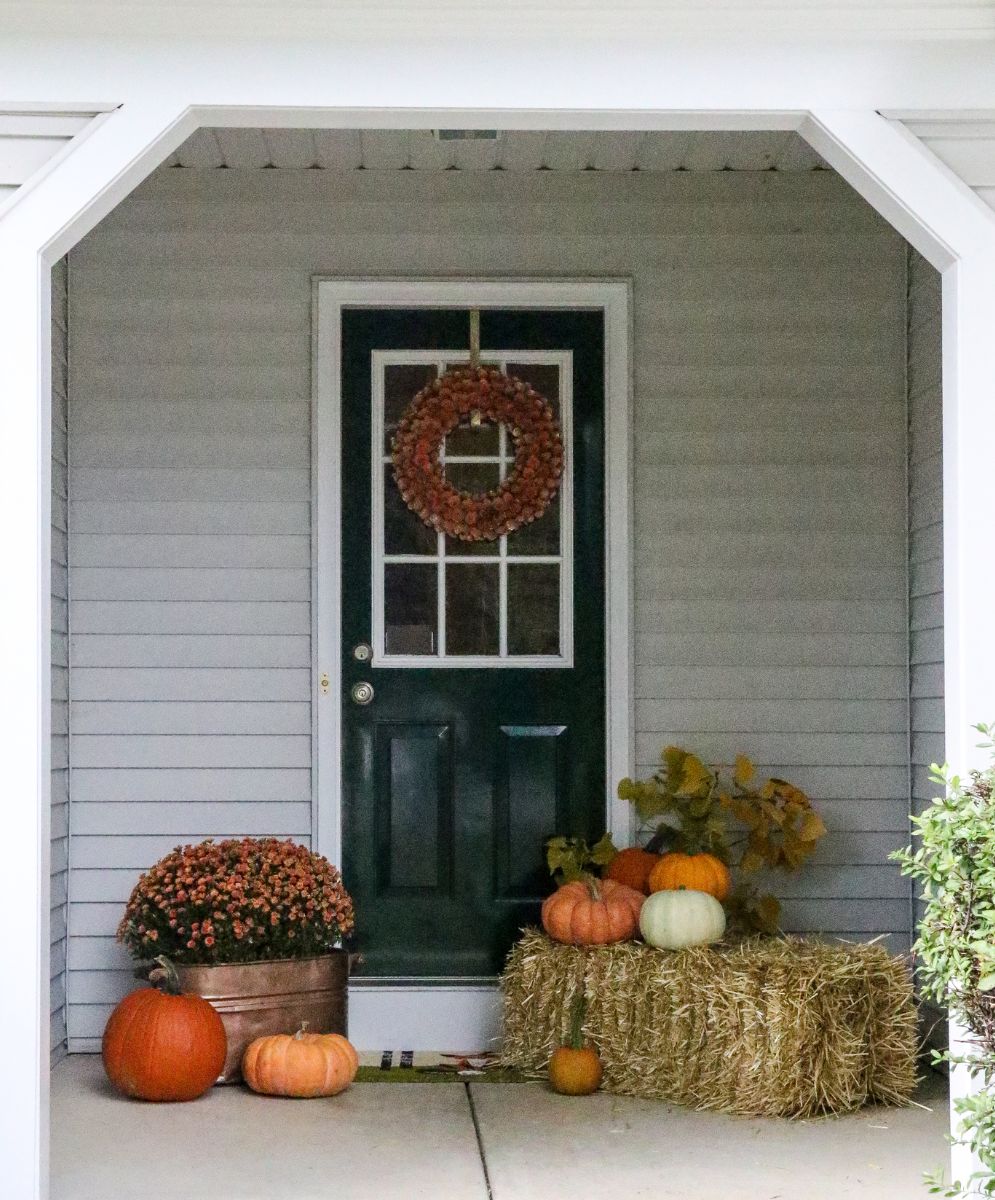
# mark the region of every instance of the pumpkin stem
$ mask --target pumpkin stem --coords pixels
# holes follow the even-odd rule
[[[578,991],[572,999],[570,1007],[570,1020],[568,1045],[573,1049],[578,1050],[583,1049],[584,1043],[582,1028],[586,1012],[586,998],[583,991]]]
[[[156,957],[154,961],[159,964],[158,968],[151,971],[149,975],[149,981],[166,993],[172,995],[181,995],[181,988],[179,978],[174,965],[164,954]]]
[[[295,1036],[295,1040],[301,1040],[303,1036],[307,1033],[309,1026],[309,1021],[305,1020],[301,1020],[300,1027],[294,1036]]]
[[[600,885],[598,880],[593,874],[585,873],[582,878],[588,889],[591,899],[596,902],[602,900],[602,895]]]
[[[669,839],[668,833],[659,831],[645,844],[644,849],[647,853],[656,854],[661,854],[666,850]]]

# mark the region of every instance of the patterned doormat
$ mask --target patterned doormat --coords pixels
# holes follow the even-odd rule
[[[497,1066],[493,1052],[466,1054],[403,1050],[385,1050],[379,1054],[372,1052],[362,1052],[356,1082],[439,1083],[498,1082],[526,1082],[526,1076],[518,1071]]]

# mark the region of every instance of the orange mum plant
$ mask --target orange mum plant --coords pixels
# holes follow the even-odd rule
[[[116,936],[136,958],[149,959],[161,954],[178,964],[236,963],[320,955],[335,947],[354,928],[353,905],[339,872],[327,859],[295,843],[274,838],[241,838],[177,847],[141,876],[131,895]]]
[[[761,894],[748,877],[765,868],[796,872],[809,858],[827,829],[805,793],[781,778],[758,780],[753,762],[740,754],[731,768],[708,766],[699,757],[677,746],[663,749],[661,768],[648,780],[623,779],[618,786],[619,797],[632,802],[642,823],[657,822],[656,832],[646,849],[712,855],[739,873],[740,881],[727,902],[732,917],[742,926],[772,932],[778,928],[780,904],[773,896]]]

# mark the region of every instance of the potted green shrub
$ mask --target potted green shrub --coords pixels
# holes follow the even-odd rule
[[[944,1185],[941,1172],[929,1179],[931,1191],[949,1196],[995,1196],[995,752],[991,763],[984,771],[972,771],[966,780],[952,773],[948,767],[931,766],[931,779],[943,792],[920,816],[912,818],[918,845],[895,853],[904,873],[919,881],[925,908],[914,948],[922,994],[948,1008],[956,1022],[968,1032],[967,1054],[937,1053],[935,1058],[964,1066],[976,1083],[971,1093],[954,1101],[960,1127],[953,1141],[969,1150],[977,1166],[971,1178]],[[977,725],[985,740],[980,747],[994,751],[993,726]]]
[[[175,965],[182,989],[210,999],[225,1025],[229,1049],[221,1081],[238,1080],[243,1050],[255,1037],[293,1031],[305,1020],[313,1030],[346,1034],[346,992],[350,962],[341,942],[353,929],[353,906],[338,871],[327,859],[295,843],[274,838],[240,838],[177,847],[141,876],[128,902],[116,936],[136,958],[147,961],[163,954]]]

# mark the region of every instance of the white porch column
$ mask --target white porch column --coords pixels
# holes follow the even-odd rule
[[[40,1194],[47,1168],[48,995],[49,755],[49,608],[50,406],[38,404],[50,373],[40,342],[40,321],[48,318],[50,285],[42,282],[36,247],[0,245],[0,512],[2,516],[3,582],[0,592],[0,742],[3,748],[3,866],[0,870],[3,964],[0,991],[0,1026],[8,1031],[6,1075],[10,1083],[0,1102],[0,1187],[5,1195],[31,1200]]]
[[[995,426],[995,373],[992,366],[995,347],[995,257],[978,251],[947,270],[943,275],[944,489],[944,577],[946,757],[958,772],[984,765],[988,754],[977,749],[979,735],[970,727],[977,722],[995,720]],[[981,1086],[963,1066],[951,1071],[951,1124],[956,1134],[959,1120],[953,1110],[956,1100]],[[980,1165],[965,1147],[954,1146],[952,1153],[952,1178],[964,1182]],[[951,1049],[963,1051],[964,1030],[951,1022]]]
[[[160,100],[115,111],[6,214],[0,225],[0,505],[4,570],[0,598],[0,736],[3,748],[3,866],[0,871],[3,965],[0,992],[0,1027],[9,1031],[7,1076],[10,1086],[0,1098],[0,1194],[21,1200],[44,1200],[48,1191],[50,747],[50,488],[51,454],[50,267],[192,130],[196,122],[176,104]],[[149,146],[168,130],[170,139],[151,152]]]

